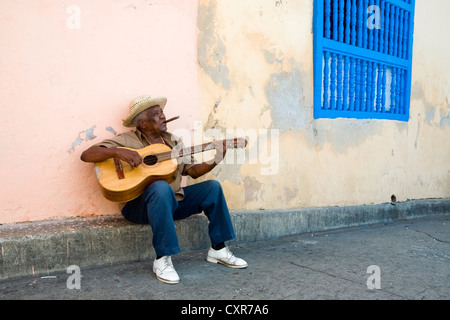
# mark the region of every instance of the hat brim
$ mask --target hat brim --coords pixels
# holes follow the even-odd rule
[[[125,120],[123,120],[123,125],[126,127],[134,127],[133,120],[138,114],[150,108],[155,106],[159,106],[163,110],[167,102],[167,99],[163,97],[159,97],[157,98],[153,98],[146,100],[142,102],[139,102],[137,106],[133,108],[133,110]]]

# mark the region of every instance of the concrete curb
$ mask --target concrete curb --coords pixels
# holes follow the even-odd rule
[[[151,242],[152,234],[149,226],[131,224],[118,215],[112,216],[38,222],[0,226],[0,280],[24,276],[48,274],[57,271],[64,271],[71,265],[86,267],[105,265],[121,262],[149,259],[155,255]],[[291,235],[324,231],[403,220],[450,214],[450,199],[441,199],[437,200],[413,200],[395,205],[387,204],[345,207],[334,207],[272,211],[231,211],[232,219],[237,238],[229,243],[234,244],[268,240]],[[176,228],[182,252],[209,248],[210,244],[208,234],[208,221],[204,215],[196,215],[188,219],[176,222]]]

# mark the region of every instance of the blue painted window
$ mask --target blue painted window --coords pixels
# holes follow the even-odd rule
[[[314,108],[315,118],[389,119],[409,122],[409,111],[411,90],[412,53],[413,45],[415,0],[314,0]]]

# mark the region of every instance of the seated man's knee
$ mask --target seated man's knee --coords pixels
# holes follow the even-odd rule
[[[222,189],[222,186],[219,181],[215,180],[208,180],[204,182],[210,187],[210,188],[215,189],[217,188]]]
[[[221,184],[218,181],[214,180],[208,180],[204,182],[208,188],[213,189],[221,190],[222,188]]]
[[[170,186],[167,182],[163,180],[159,180],[154,182],[147,187],[144,192],[144,196],[146,197],[153,196],[166,196],[172,194],[173,192]]]
[[[209,180],[204,182],[205,184],[205,189],[211,190],[210,191],[210,192],[214,192],[219,194],[223,194],[222,186],[219,181],[213,180]]]

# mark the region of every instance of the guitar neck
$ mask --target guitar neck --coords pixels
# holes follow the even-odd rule
[[[198,153],[215,149],[214,145],[211,143],[203,143],[205,144],[193,146],[185,148],[184,148],[179,152],[179,156],[175,156],[178,158],[178,157],[182,157]]]
[[[188,147],[182,149],[178,152],[173,151],[156,154],[158,161],[162,161],[172,159],[180,158],[194,154],[215,149],[215,145],[210,142],[199,145]],[[235,139],[224,140],[218,141],[223,143],[225,140],[227,148],[232,148],[245,147],[248,142],[244,139],[235,138]]]

